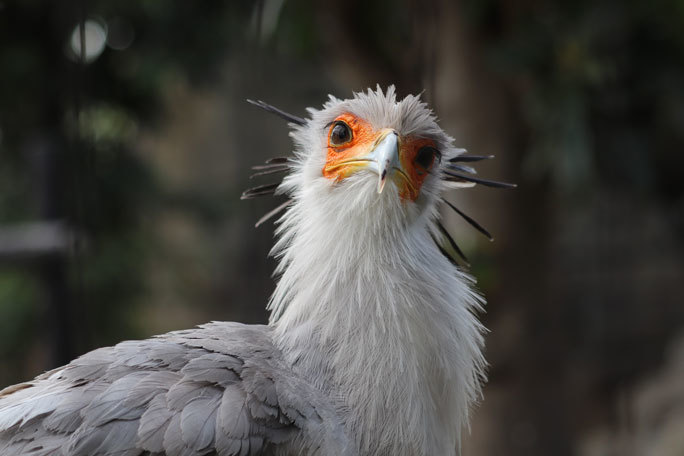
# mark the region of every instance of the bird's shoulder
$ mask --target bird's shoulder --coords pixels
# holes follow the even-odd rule
[[[227,322],[213,322],[194,329],[173,332],[145,340],[127,341],[87,353],[65,366],[45,373],[32,381],[10,387],[0,392],[0,454],[53,455],[137,455],[141,454],[196,455],[215,453],[222,455],[240,455],[261,454],[267,448],[325,449],[337,453],[347,447],[344,433],[333,404],[305,379],[294,373],[274,344],[271,327]]]

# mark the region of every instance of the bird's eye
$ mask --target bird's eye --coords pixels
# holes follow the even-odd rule
[[[433,147],[429,146],[424,146],[419,149],[414,159],[414,164],[422,168],[423,170],[428,171],[430,170],[434,163],[435,159],[440,157],[440,152]]]
[[[352,132],[349,126],[345,122],[341,121],[337,121],[333,126],[330,131],[329,142],[331,146],[341,146],[348,143],[352,140]]]

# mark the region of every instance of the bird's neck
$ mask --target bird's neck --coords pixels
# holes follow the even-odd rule
[[[365,214],[332,214],[323,208],[294,207],[285,221],[283,243],[282,275],[271,302],[272,321],[278,341],[292,364],[324,388],[343,397],[346,405],[353,411],[347,421],[355,434],[359,429],[383,429],[384,436],[361,436],[359,444],[367,455],[389,450],[391,454],[449,454],[453,449],[461,428],[465,424],[469,404],[478,393],[482,366],[481,327],[471,312],[480,305],[478,296],[469,288],[469,278],[454,268],[441,254],[430,237],[427,218],[415,216],[410,224],[400,206],[380,214],[370,206]],[[387,441],[372,452],[372,446],[383,439]]]

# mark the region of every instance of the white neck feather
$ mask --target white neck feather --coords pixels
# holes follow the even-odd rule
[[[332,187],[321,178],[302,187],[293,184],[295,201],[281,221],[279,242],[274,249],[281,260],[278,272],[282,275],[269,306],[279,343],[294,366],[344,403],[348,431],[358,442],[360,454],[428,455],[456,453],[461,430],[467,423],[469,406],[479,397],[484,363],[481,351],[483,343],[481,326],[473,315],[483,301],[470,287],[472,279],[454,267],[439,251],[429,234],[436,213],[406,214],[419,206],[403,204],[394,188],[388,188],[379,196],[375,191],[376,180],[360,177],[346,181],[344,191]]]

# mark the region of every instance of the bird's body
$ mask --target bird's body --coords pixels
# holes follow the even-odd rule
[[[70,456],[196,455],[307,454],[310,445],[326,454],[350,454],[338,415],[330,400],[286,365],[281,351],[272,344],[272,327],[223,322],[208,324],[196,329],[169,333],[153,339],[125,342],[88,353],[64,367],[45,373],[33,381],[11,387],[0,395],[0,455]],[[277,451],[277,445],[287,441],[284,451]]]
[[[291,197],[278,229],[279,240],[275,247],[280,279],[269,306],[272,312],[268,327],[218,323],[90,352],[64,367],[0,392],[0,454],[43,455],[258,455],[452,455],[458,452],[461,431],[467,423],[469,408],[479,395],[484,366],[482,328],[474,315],[483,301],[471,288],[472,280],[449,260],[436,240],[442,237],[437,208],[443,190],[450,184],[469,181],[450,173],[459,154],[425,105],[413,96],[397,102],[392,87],[384,94],[379,88],[343,101],[332,98],[320,111],[310,109],[310,120],[291,117],[296,148],[294,157],[276,162],[289,172],[277,190]],[[264,186],[249,195],[266,193]]]

